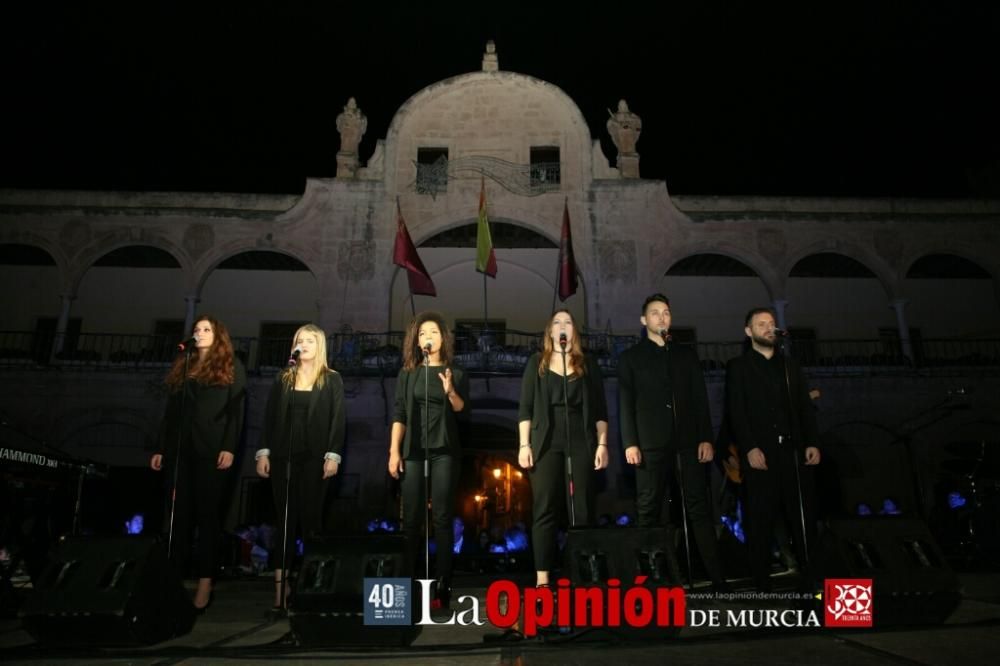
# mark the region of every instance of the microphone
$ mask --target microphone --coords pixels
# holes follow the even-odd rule
[[[777,328],[772,329],[773,334],[777,337],[788,337],[789,335],[788,331],[783,329]]]
[[[673,337],[668,333],[667,329],[661,329],[659,332],[660,337],[662,338],[665,343],[670,342]]]
[[[198,338],[193,336],[188,339],[182,342],[177,345],[177,351],[181,352],[188,351],[196,346]]]
[[[302,352],[301,346],[296,346],[289,357],[288,364],[289,367],[293,367],[297,365],[299,357]]]
[[[565,350],[568,341],[567,336],[565,332],[560,332],[559,337],[559,344],[562,349]]]
[[[423,346],[422,351],[425,356],[427,356],[431,353],[432,347],[432,343],[428,342]]]

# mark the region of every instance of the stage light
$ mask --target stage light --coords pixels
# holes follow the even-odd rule
[[[858,503],[856,510],[857,515],[862,516],[871,516],[873,512],[870,505],[866,503]]]
[[[883,515],[898,515],[902,513],[895,501],[891,498],[886,497],[883,501],[882,510],[879,512]]]
[[[126,534],[133,535],[142,534],[144,527],[144,518],[143,514],[134,514],[125,524]]]
[[[953,510],[963,507],[967,504],[967,500],[959,491],[954,491],[948,494],[948,507]]]
[[[499,468],[495,468],[493,471],[493,475],[495,479],[500,479],[502,475],[502,470]]]

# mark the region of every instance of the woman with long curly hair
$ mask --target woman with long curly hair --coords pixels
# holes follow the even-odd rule
[[[570,312],[557,309],[547,324],[543,341],[543,350],[530,357],[523,374],[519,410],[519,465],[529,471],[533,498],[532,540],[537,587],[549,586],[549,574],[557,562],[557,530],[570,517],[574,518],[573,526],[588,526],[594,520],[594,471],[607,468],[609,458],[607,444],[608,415],[601,371],[595,359],[584,353]],[[572,494],[566,477],[567,459],[571,462],[573,483]],[[561,342],[565,341],[565,355]]]
[[[338,472],[344,445],[345,423],[344,391],[342,377],[327,365],[326,333],[314,324],[307,324],[296,331],[292,343],[292,354],[299,352],[297,362],[276,377],[269,394],[260,444],[255,456],[257,474],[270,479],[276,508],[278,544],[285,534],[286,501],[287,505],[287,540],[285,544],[285,559],[275,570],[275,610],[285,609],[289,589],[286,578],[290,562],[295,554],[296,532],[300,528],[303,539],[321,533],[323,526],[323,508],[329,479]]]
[[[217,566],[218,537],[221,531],[221,503],[227,472],[232,466],[243,418],[246,377],[243,365],[235,356],[232,343],[226,327],[214,317],[203,315],[197,319],[192,334],[195,341],[193,358],[186,360],[187,351],[176,359],[166,379],[169,394],[156,453],[151,457],[151,468],[157,471],[167,469],[174,495],[173,536],[171,546],[171,560],[182,574],[189,552],[192,527],[198,526],[198,541],[194,569],[198,582],[193,602],[196,609],[202,612],[212,601],[212,582]]]
[[[469,394],[468,379],[464,370],[453,362],[453,342],[441,314],[427,312],[418,314],[409,324],[403,344],[403,365],[396,382],[394,412],[387,469],[393,478],[402,478],[402,526],[407,536],[409,562],[416,564],[416,545],[422,544],[426,517],[424,474],[425,448],[429,469],[430,491],[436,552],[436,597],[445,608],[450,602],[453,545],[453,522],[460,457],[458,417],[465,409]]]

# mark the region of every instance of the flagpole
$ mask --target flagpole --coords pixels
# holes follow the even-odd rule
[[[557,273],[555,278],[553,294],[552,301],[552,305],[550,313],[554,313],[556,305],[556,300],[559,287],[560,278],[561,270],[561,262],[557,262]]]

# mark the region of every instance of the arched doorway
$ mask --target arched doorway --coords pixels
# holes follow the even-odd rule
[[[658,289],[670,298],[673,317],[671,332],[674,340],[681,343],[738,341],[743,339],[743,321],[745,313],[751,308],[768,305],[771,299],[764,283],[754,269],[737,259],[726,255],[711,253],[700,253],[683,258],[670,266],[658,282]],[[639,327],[639,303],[636,307],[636,327]]]
[[[307,265],[295,256],[279,251],[249,250],[224,258],[206,277],[200,295],[199,312],[213,314],[227,325],[238,352],[251,367],[283,367],[286,363],[292,337],[299,326],[318,320],[319,287],[315,276]]]

